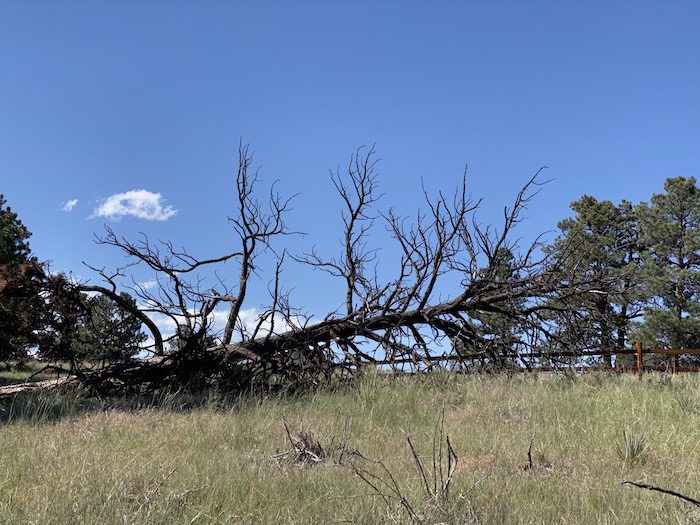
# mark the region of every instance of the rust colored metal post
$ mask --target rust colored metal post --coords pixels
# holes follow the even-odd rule
[[[636,351],[637,371],[638,375],[641,380],[643,370],[643,361],[642,357],[643,345],[641,341],[636,342]]]

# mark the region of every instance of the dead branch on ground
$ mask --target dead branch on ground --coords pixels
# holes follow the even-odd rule
[[[281,282],[285,252],[278,256],[273,247],[275,239],[292,233],[284,223],[291,199],[280,197],[273,185],[264,201],[258,199],[259,170],[253,170],[250,148],[241,142],[234,195],[236,212],[230,219],[238,246],[217,257],[199,258],[169,242],[152,242],[145,235],[135,242],[121,237],[108,226],[97,242],[121,250],[132,262],[112,272],[91,266],[106,285],[78,284],[79,290],[102,293],[115,300],[122,285],[136,296],[140,306],[130,309],[152,333],[151,359],[116,365],[89,375],[92,384],[162,386],[187,384],[193,380],[225,384],[237,388],[252,384],[314,386],[354,372],[365,365],[385,365],[395,370],[425,371],[437,366],[465,369],[481,362],[501,368],[535,366],[538,360],[527,356],[558,336],[551,312],[565,311],[567,301],[590,288],[591,284],[563,275],[563,258],[552,259],[542,249],[540,237],[524,248],[513,233],[542,185],[540,169],[517,194],[512,206],[504,208],[500,228],[482,224],[476,216],[482,201],[472,199],[467,190],[466,171],[454,193],[437,192],[433,197],[423,188],[425,208],[412,220],[392,208],[381,210],[375,148],[356,150],[344,171],[338,170],[330,177],[342,204],[341,254],[326,256],[315,247],[305,254],[292,256],[292,260],[343,280],[345,286],[342,311],[332,311],[317,321],[293,305]],[[274,272],[269,286],[271,303],[261,311],[252,327],[245,324],[241,314],[252,278],[262,277],[261,255],[274,260]],[[397,259],[383,258],[380,269],[378,248],[370,246],[370,234],[381,222],[396,246]],[[155,273],[157,286],[151,289],[127,278],[127,270],[137,264]],[[164,337],[153,318],[164,319],[176,327],[175,334]],[[213,317],[225,312],[226,323],[221,333],[214,332]],[[215,276],[214,286],[204,278],[206,272]],[[382,277],[393,264],[395,270],[391,277]],[[233,273],[235,286],[225,276]]]
[[[649,484],[627,480],[621,482],[622,485],[630,485],[638,488],[657,492],[672,496],[694,505],[700,507],[700,500],[690,497],[673,490],[664,488]]]

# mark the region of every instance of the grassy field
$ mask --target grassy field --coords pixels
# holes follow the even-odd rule
[[[0,439],[0,523],[91,523],[95,524],[170,523],[410,523],[409,507],[426,523],[692,523],[700,518],[699,510],[675,498],[620,484],[625,479],[648,482],[700,497],[700,378],[694,375],[633,377],[598,374],[581,377],[471,377],[436,374],[426,378],[390,378],[371,374],[354,386],[291,398],[228,400],[167,395],[151,400],[83,400],[76,396],[35,395],[3,405]],[[448,498],[428,499],[404,433],[409,435],[430,477],[432,443],[443,406],[445,430],[459,459]],[[300,464],[292,458],[272,458],[290,447],[283,420],[296,436],[301,425],[316,437],[329,455],[324,462]],[[380,482],[367,471],[389,480],[381,466],[360,458],[355,451],[370,459],[381,460],[395,479],[407,505],[379,497],[348,465],[355,464],[379,488]],[[532,469],[527,453],[532,441]],[[339,443],[345,443],[341,465]]]

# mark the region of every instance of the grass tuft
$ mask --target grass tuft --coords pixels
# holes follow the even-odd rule
[[[649,455],[649,450],[646,434],[637,430],[625,428],[622,433],[622,440],[616,444],[616,449],[618,457],[627,465],[642,465],[647,462]]]

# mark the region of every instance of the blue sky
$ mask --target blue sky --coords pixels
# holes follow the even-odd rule
[[[54,268],[89,276],[80,261],[99,266],[122,263],[119,253],[93,244],[92,237],[105,223],[130,239],[142,231],[153,238],[170,239],[201,256],[217,255],[236,245],[226,218],[233,212],[233,180],[239,138],[251,143],[265,183],[278,180],[282,193],[300,193],[287,222],[308,235],[294,239],[291,247],[301,253],[315,244],[326,254],[338,250],[339,206],[327,172],[345,162],[356,146],[377,143],[384,207],[394,205],[407,214],[420,206],[420,177],[433,191],[453,189],[467,163],[472,195],[485,198],[483,221],[495,220],[523,182],[542,165],[550,166],[546,177],[556,178],[535,201],[521,232],[526,238],[552,228],[569,213],[568,204],[583,194],[614,200],[647,200],[669,176],[697,176],[700,169],[700,37],[700,4],[688,2],[187,2],[57,2],[0,0],[0,191],[33,232],[32,247],[40,258],[52,260]],[[324,309],[339,288],[320,275],[290,266],[285,283],[310,310]],[[119,209],[110,196],[139,190],[150,192],[129,195],[157,207],[119,220],[98,215]],[[254,290],[250,307],[264,300],[262,282]],[[69,212],[61,208],[77,199]]]

